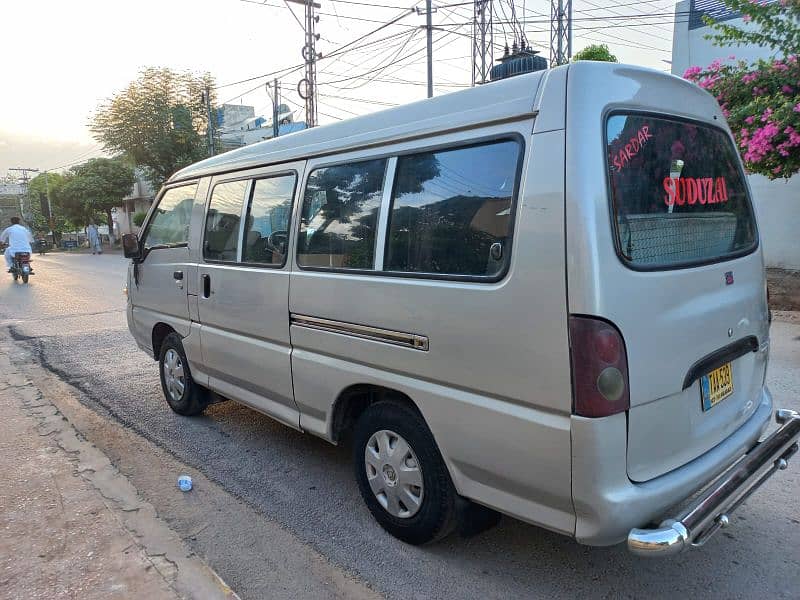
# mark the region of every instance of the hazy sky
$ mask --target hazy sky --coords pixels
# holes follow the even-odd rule
[[[103,154],[86,126],[96,106],[132,81],[143,66],[160,66],[209,72],[217,79],[219,100],[254,105],[258,113],[272,110],[262,79],[229,87],[225,84],[302,63],[303,31],[281,0],[265,0],[268,7],[239,0],[71,0],[27,0],[3,3],[0,54],[3,60],[0,90],[0,177],[11,167],[34,167],[52,169]],[[425,33],[418,28],[426,19],[413,13],[352,47],[354,51],[319,63],[320,119],[323,123],[425,97]],[[667,70],[671,46],[673,1],[651,0],[630,5],[621,0],[575,1],[574,49],[596,42],[606,42],[621,61]],[[434,31],[434,76],[437,95],[459,90],[471,82],[470,6],[446,7],[458,0],[440,0],[433,21],[445,29]],[[415,4],[414,0],[379,0],[364,6],[370,0],[321,0],[318,50],[324,54],[378,27]],[[549,1],[543,0],[516,1],[517,16],[524,17],[529,41],[547,57]],[[286,101],[295,108],[302,104],[295,90],[301,71],[287,75],[282,84]],[[665,15],[650,18],[646,27],[622,27],[620,16],[644,12]],[[400,63],[356,80],[346,79],[382,67],[396,57]],[[394,38],[366,47],[368,42],[390,35]],[[509,2],[494,0],[510,14]],[[302,6],[294,6],[296,15],[302,20]],[[505,35],[509,42],[514,38],[509,25]],[[504,44],[503,35],[495,35],[495,43]]]

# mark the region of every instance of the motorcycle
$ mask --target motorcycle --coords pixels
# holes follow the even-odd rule
[[[15,282],[21,277],[23,283],[27,284],[29,280],[29,276],[33,273],[31,266],[31,254],[27,252],[15,252],[12,268],[12,276]]]

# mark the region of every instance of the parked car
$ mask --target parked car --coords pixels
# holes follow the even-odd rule
[[[355,473],[362,496],[378,523],[398,538],[416,544],[438,540],[453,529],[465,500],[598,546],[622,542],[639,554],[660,555],[701,543],[728,521],[729,512],[797,449],[800,418],[789,410],[777,412],[783,427],[759,444],[774,411],[765,380],[770,341],[764,266],[748,185],[728,127],[715,99],[694,84],[659,72],[625,65],[582,62],[506,80],[248,146],[186,167],[168,180],[143,225],[143,234],[123,238],[129,268],[128,323],[138,345],[157,359],[166,400],[179,415],[199,415],[210,401],[209,390],[336,444],[352,436]],[[684,511],[667,512],[701,491]]]

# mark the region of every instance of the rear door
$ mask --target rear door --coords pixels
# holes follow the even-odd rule
[[[619,257],[645,286],[629,304],[642,316],[642,328],[626,333],[632,365],[638,363],[642,377],[629,414],[629,474],[636,480],[647,479],[675,467],[714,447],[741,426],[758,406],[766,361],[757,348],[766,341],[763,269],[760,256],[755,253],[757,238],[754,216],[736,151],[724,130],[689,121],[639,114],[614,114],[607,122],[613,224]],[[638,142],[639,152],[627,160]]]
[[[605,77],[603,93],[610,96],[601,120],[603,104],[592,106],[594,123],[588,132],[568,119],[568,214],[568,254],[573,253],[570,272],[570,312],[600,316],[617,324],[624,338],[628,356],[631,407],[628,416],[628,475],[635,481],[645,481],[682,465],[718,445],[751,417],[761,403],[768,345],[768,315],[763,264],[748,187],[735,146],[714,99],[700,89],[671,77],[620,67],[613,77]],[[586,159],[590,167],[599,167],[602,171],[572,169],[579,159],[570,160],[570,144],[583,144],[591,133],[603,139],[604,160]],[[591,80],[582,69],[570,69],[572,111],[580,109],[579,93]],[[581,198],[580,191],[594,184],[594,189]]]
[[[260,171],[254,175],[231,180],[217,179],[213,181],[205,222],[201,262],[198,275],[198,301],[204,362],[210,377],[209,386],[220,393],[249,405],[293,427],[298,428],[298,413],[294,402],[291,373],[288,308],[289,272],[287,257],[289,246],[290,217],[302,162]]]

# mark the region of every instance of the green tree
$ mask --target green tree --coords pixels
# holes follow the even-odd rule
[[[101,216],[105,218],[109,229],[109,237],[113,242],[113,222],[111,209],[122,204],[122,199],[130,193],[135,180],[134,170],[124,161],[117,159],[97,158],[75,167],[71,171],[59,193],[59,199],[65,213],[72,221],[81,225],[85,225]]]
[[[140,227],[142,226],[146,217],[147,213],[143,211],[138,211],[140,212],[136,212],[133,216],[133,222],[135,226]]]
[[[37,231],[47,231],[51,229],[46,213],[42,209],[42,199],[46,208],[49,194],[49,206],[52,212],[54,241],[57,245],[62,232],[72,228],[60,204],[61,192],[67,180],[65,176],[58,173],[41,173],[31,180],[28,187],[28,192],[30,199],[33,218],[31,225]]]
[[[578,61],[589,61],[618,62],[617,57],[611,53],[609,47],[605,44],[592,44],[577,52],[572,58],[573,62]]]
[[[736,46],[749,45],[769,48],[787,58],[800,50],[800,0],[782,0],[770,3],[753,0],[723,0],[727,7],[742,14],[744,21],[752,25],[747,28],[742,28],[722,22],[718,23],[706,15],[703,20],[716,32],[705,36],[719,46]]]
[[[187,72],[180,72],[167,68],[146,68],[127,88],[99,106],[91,122],[91,129],[96,139],[104,144],[106,150],[116,154],[123,154],[143,169],[147,178],[156,190],[175,171],[208,156],[207,132],[208,120],[204,96],[205,89],[211,89],[211,106],[215,103],[213,80],[209,74],[197,75]]]

